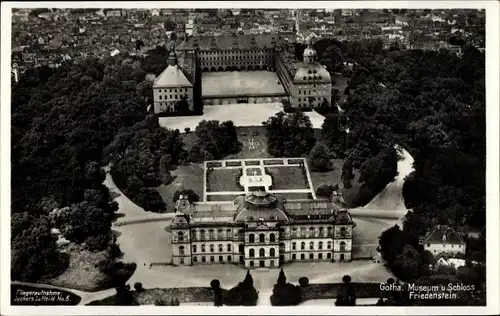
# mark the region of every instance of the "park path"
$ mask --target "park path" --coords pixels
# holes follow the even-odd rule
[[[394,180],[391,182],[365,206],[349,210],[352,217],[369,217],[389,219],[396,219],[399,226],[402,227],[403,219],[409,210],[405,206],[402,191],[404,182],[407,176],[414,171],[413,165],[414,159],[404,148],[396,147],[401,157],[398,161],[397,168],[398,173]]]

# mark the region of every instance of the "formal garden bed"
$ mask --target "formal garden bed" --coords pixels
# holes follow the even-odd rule
[[[306,176],[305,177],[302,168],[295,166],[285,167],[266,167],[265,170],[266,173],[272,176],[273,182],[273,190],[299,189],[309,189],[309,183]]]
[[[242,166],[242,161],[226,161],[226,163],[225,163],[227,167],[237,167]]]
[[[263,160],[263,164],[266,165],[284,165],[284,160],[282,159],[269,159],[267,160]]]
[[[245,164],[245,166],[257,166],[261,165],[261,161],[259,160],[249,160],[244,162]]]
[[[239,175],[240,177],[243,169],[215,169],[211,171],[207,170],[206,177],[206,190],[207,192],[242,191],[242,188],[236,180],[237,177],[239,181]]]
[[[38,287],[14,284],[11,284],[11,305],[22,305],[26,306],[27,305],[34,306],[32,305],[43,306],[67,305],[71,306],[78,305],[81,300],[80,296],[70,292],[62,290],[50,288]],[[29,292],[42,293],[42,291],[50,291],[53,293],[59,293],[56,295],[23,295],[24,291]]]

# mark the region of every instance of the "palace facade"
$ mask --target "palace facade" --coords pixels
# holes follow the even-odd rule
[[[265,70],[275,72],[280,85],[284,87],[285,93],[272,93],[260,92],[249,94],[245,92],[228,95],[222,94],[203,99],[205,105],[225,103],[224,100],[229,99],[233,101],[251,103],[266,100],[277,101],[276,97],[288,99],[291,107],[300,108],[311,108],[331,105],[332,86],[330,75],[324,66],[319,63],[317,54],[310,42],[303,54],[303,61],[298,61],[295,57],[295,45],[292,40],[278,35],[262,34],[256,35],[193,36],[185,39],[169,58],[169,65],[165,71],[154,84],[153,90],[162,89],[162,80],[169,82],[164,85],[174,90],[189,88],[187,81],[194,86],[204,73],[213,72],[238,71],[258,71]],[[160,99],[160,94],[154,93],[155,113],[166,111],[175,111],[175,99],[165,102],[165,98]],[[187,73],[200,72],[201,76],[189,76]],[[203,95],[203,86],[199,96],[193,96],[201,99]],[[182,62],[177,63],[176,56],[182,57]],[[186,68],[191,70],[185,72]],[[216,99],[215,103],[212,99]]]
[[[248,268],[276,268],[285,263],[299,261],[330,261],[334,262],[351,260],[353,229],[355,225],[342,200],[288,200],[264,191],[256,191],[237,198],[231,202],[200,202],[190,203],[185,196],[181,196],[176,204],[176,213],[171,225],[173,264],[178,265],[225,263],[241,264]]]

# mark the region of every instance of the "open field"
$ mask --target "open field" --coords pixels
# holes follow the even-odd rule
[[[208,173],[207,178],[207,192],[241,191],[243,192],[241,188],[237,184],[237,176],[241,173],[241,169],[214,169]]]
[[[285,94],[285,91],[282,85],[278,83],[279,80],[275,72],[267,71],[234,71],[230,72],[209,72],[203,73],[202,80],[202,97],[210,97],[223,95],[226,96],[253,95]]]
[[[287,166],[285,167],[266,167],[266,173],[270,174],[273,178],[273,190],[298,189],[309,189],[308,181],[301,168],[297,166]]]

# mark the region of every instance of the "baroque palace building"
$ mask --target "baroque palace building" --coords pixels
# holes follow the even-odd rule
[[[288,99],[291,107],[300,108],[311,108],[331,105],[332,87],[330,75],[324,66],[319,63],[317,54],[310,42],[303,54],[303,61],[298,61],[295,57],[295,46],[293,39],[289,39],[280,35],[269,34],[253,35],[234,35],[216,36],[195,36],[187,38],[177,48],[170,52],[167,69],[156,79],[153,86],[154,94],[154,107],[156,114],[164,111],[175,112],[175,90],[184,89],[182,93],[189,92],[190,87],[195,86],[204,74],[210,72],[239,71],[270,71],[275,72],[279,81],[285,91],[285,95],[270,94],[226,96],[222,95],[213,98],[225,99],[232,97],[236,100],[245,100],[249,103],[265,102],[262,100],[271,100],[276,101],[278,97]],[[206,105],[222,103],[218,100],[203,100]],[[199,97],[194,94],[193,98],[202,98],[203,88],[201,88]],[[198,71],[202,76],[190,75]],[[162,93],[167,93],[167,101]]]
[[[176,212],[171,224],[173,264],[178,265],[225,263],[241,264],[248,268],[265,267],[269,268],[278,267],[284,263],[299,261],[330,261],[334,262],[351,260],[353,229],[355,225],[342,199],[332,200],[288,200],[264,191],[254,191],[245,196],[241,196],[230,202],[200,202],[190,203],[185,196],[181,196],[176,204]]]

